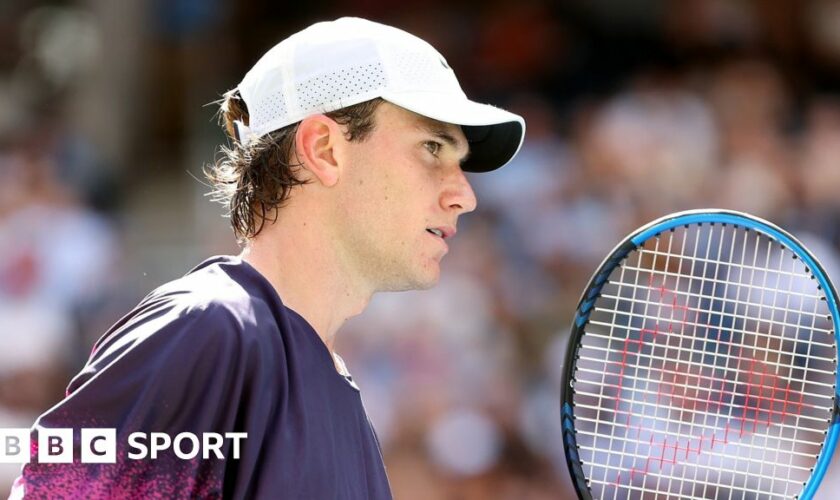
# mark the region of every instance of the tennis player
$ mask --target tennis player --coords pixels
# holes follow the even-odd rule
[[[524,119],[501,109],[468,100],[446,60],[425,41],[398,29],[355,17],[312,25],[275,46],[261,58],[221,103],[221,117],[232,141],[208,172],[218,198],[228,206],[234,231],[244,247],[241,255],[212,257],[182,277],[155,290],[97,341],[87,366],[71,381],[65,399],[38,418],[32,433],[33,453],[40,435],[56,428],[73,429],[76,448],[84,446],[81,428],[117,429],[115,463],[84,463],[78,450],[72,464],[45,464],[32,457],[13,487],[12,496],[83,498],[193,498],[390,499],[391,495],[379,443],[364,410],[359,390],[333,349],[336,333],[347,319],[362,312],[374,292],[430,288],[438,281],[441,261],[456,231],[458,217],[476,208],[476,199],[464,172],[487,172],[508,163],[523,142]],[[173,445],[151,458],[150,448],[152,432],[170,436]],[[199,436],[196,440],[175,441],[183,432]],[[233,433],[244,433],[244,439],[228,439]]]

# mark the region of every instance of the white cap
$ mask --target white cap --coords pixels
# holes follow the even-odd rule
[[[358,18],[343,18],[333,21],[314,24],[282,41],[266,53],[245,76],[237,88],[249,111],[249,125],[237,121],[238,137],[243,144],[315,114],[325,113],[380,97],[401,107],[432,119],[461,126],[470,145],[471,153],[464,165],[464,170],[478,172],[493,170],[509,162],[520,148],[524,137],[525,125],[522,117],[496,107],[470,101],[462,90],[453,71],[442,56],[427,42],[400,29]]]

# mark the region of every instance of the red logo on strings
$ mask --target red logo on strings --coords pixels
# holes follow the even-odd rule
[[[648,444],[650,451],[643,468],[632,467],[628,472],[631,483],[635,476],[648,474],[652,466],[661,467],[687,460],[756,432],[760,426],[767,428],[784,421],[788,415],[802,413],[804,395],[803,391],[792,391],[789,381],[781,382],[779,376],[769,372],[767,364],[755,358],[755,350],[720,339],[702,338],[703,343],[713,341],[726,346],[731,354],[733,347],[737,347],[737,366],[734,370],[737,380],[714,376],[721,368],[683,360],[679,353],[675,359],[663,359],[663,365],[646,367],[652,371],[660,371],[655,406],[659,410],[663,396],[671,402],[680,402],[677,406],[668,405],[669,410],[686,411],[689,417],[699,412],[724,411],[728,408],[731,415],[737,412],[721,429],[705,429],[687,439],[666,436],[660,441],[653,430]],[[661,326],[659,320],[650,328],[640,328],[639,339],[625,338],[621,356],[620,363],[614,412],[617,421],[624,414],[628,437],[635,428],[637,441],[641,442],[642,424],[632,425],[633,403],[631,399],[628,410],[621,410],[621,396],[629,357],[638,355],[646,345],[655,347],[658,341],[668,342],[672,335],[680,335],[682,340],[687,327],[693,326],[696,333],[701,327],[713,331],[714,327],[707,323],[700,323],[699,310],[679,303],[676,293],[662,286],[654,286],[652,274],[647,288],[659,298],[657,306],[660,312],[670,307],[672,320]],[[620,485],[623,476],[620,471],[614,484]],[[698,373],[704,369],[711,369],[711,374]],[[638,415],[640,423],[645,421],[645,414]]]

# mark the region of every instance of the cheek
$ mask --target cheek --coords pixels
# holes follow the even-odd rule
[[[358,175],[347,179],[351,182],[344,191],[340,209],[346,221],[350,224],[369,234],[375,234],[380,231],[370,232],[371,228],[387,229],[391,233],[393,227],[406,217],[400,202],[400,194],[389,182],[388,176]]]
[[[429,166],[423,164],[418,159],[378,143],[376,147],[362,148],[354,155],[352,169],[349,169],[345,178],[348,182],[346,186],[344,206],[348,212],[355,212],[355,216],[383,226],[406,229],[421,224],[433,214],[437,203],[436,187],[440,181],[439,176],[432,172]]]

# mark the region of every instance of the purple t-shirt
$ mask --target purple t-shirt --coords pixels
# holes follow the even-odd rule
[[[98,341],[86,366],[70,383],[66,398],[39,418],[32,432],[32,452],[36,455],[38,428],[73,428],[77,447],[81,428],[116,428],[116,464],[81,463],[77,448],[73,464],[43,464],[34,460],[25,466],[13,489],[12,496],[83,498],[261,498],[300,499],[391,499],[380,447],[355,385],[336,371],[331,354],[311,326],[299,315],[284,306],[271,284],[250,265],[235,257],[215,257],[204,262],[185,276],[155,290]],[[240,459],[233,459],[233,440],[225,438],[221,450],[224,457],[181,459],[170,448],[155,459],[130,459],[129,434],[163,432],[173,438],[184,431],[196,434],[244,432],[248,437],[240,441]]]

